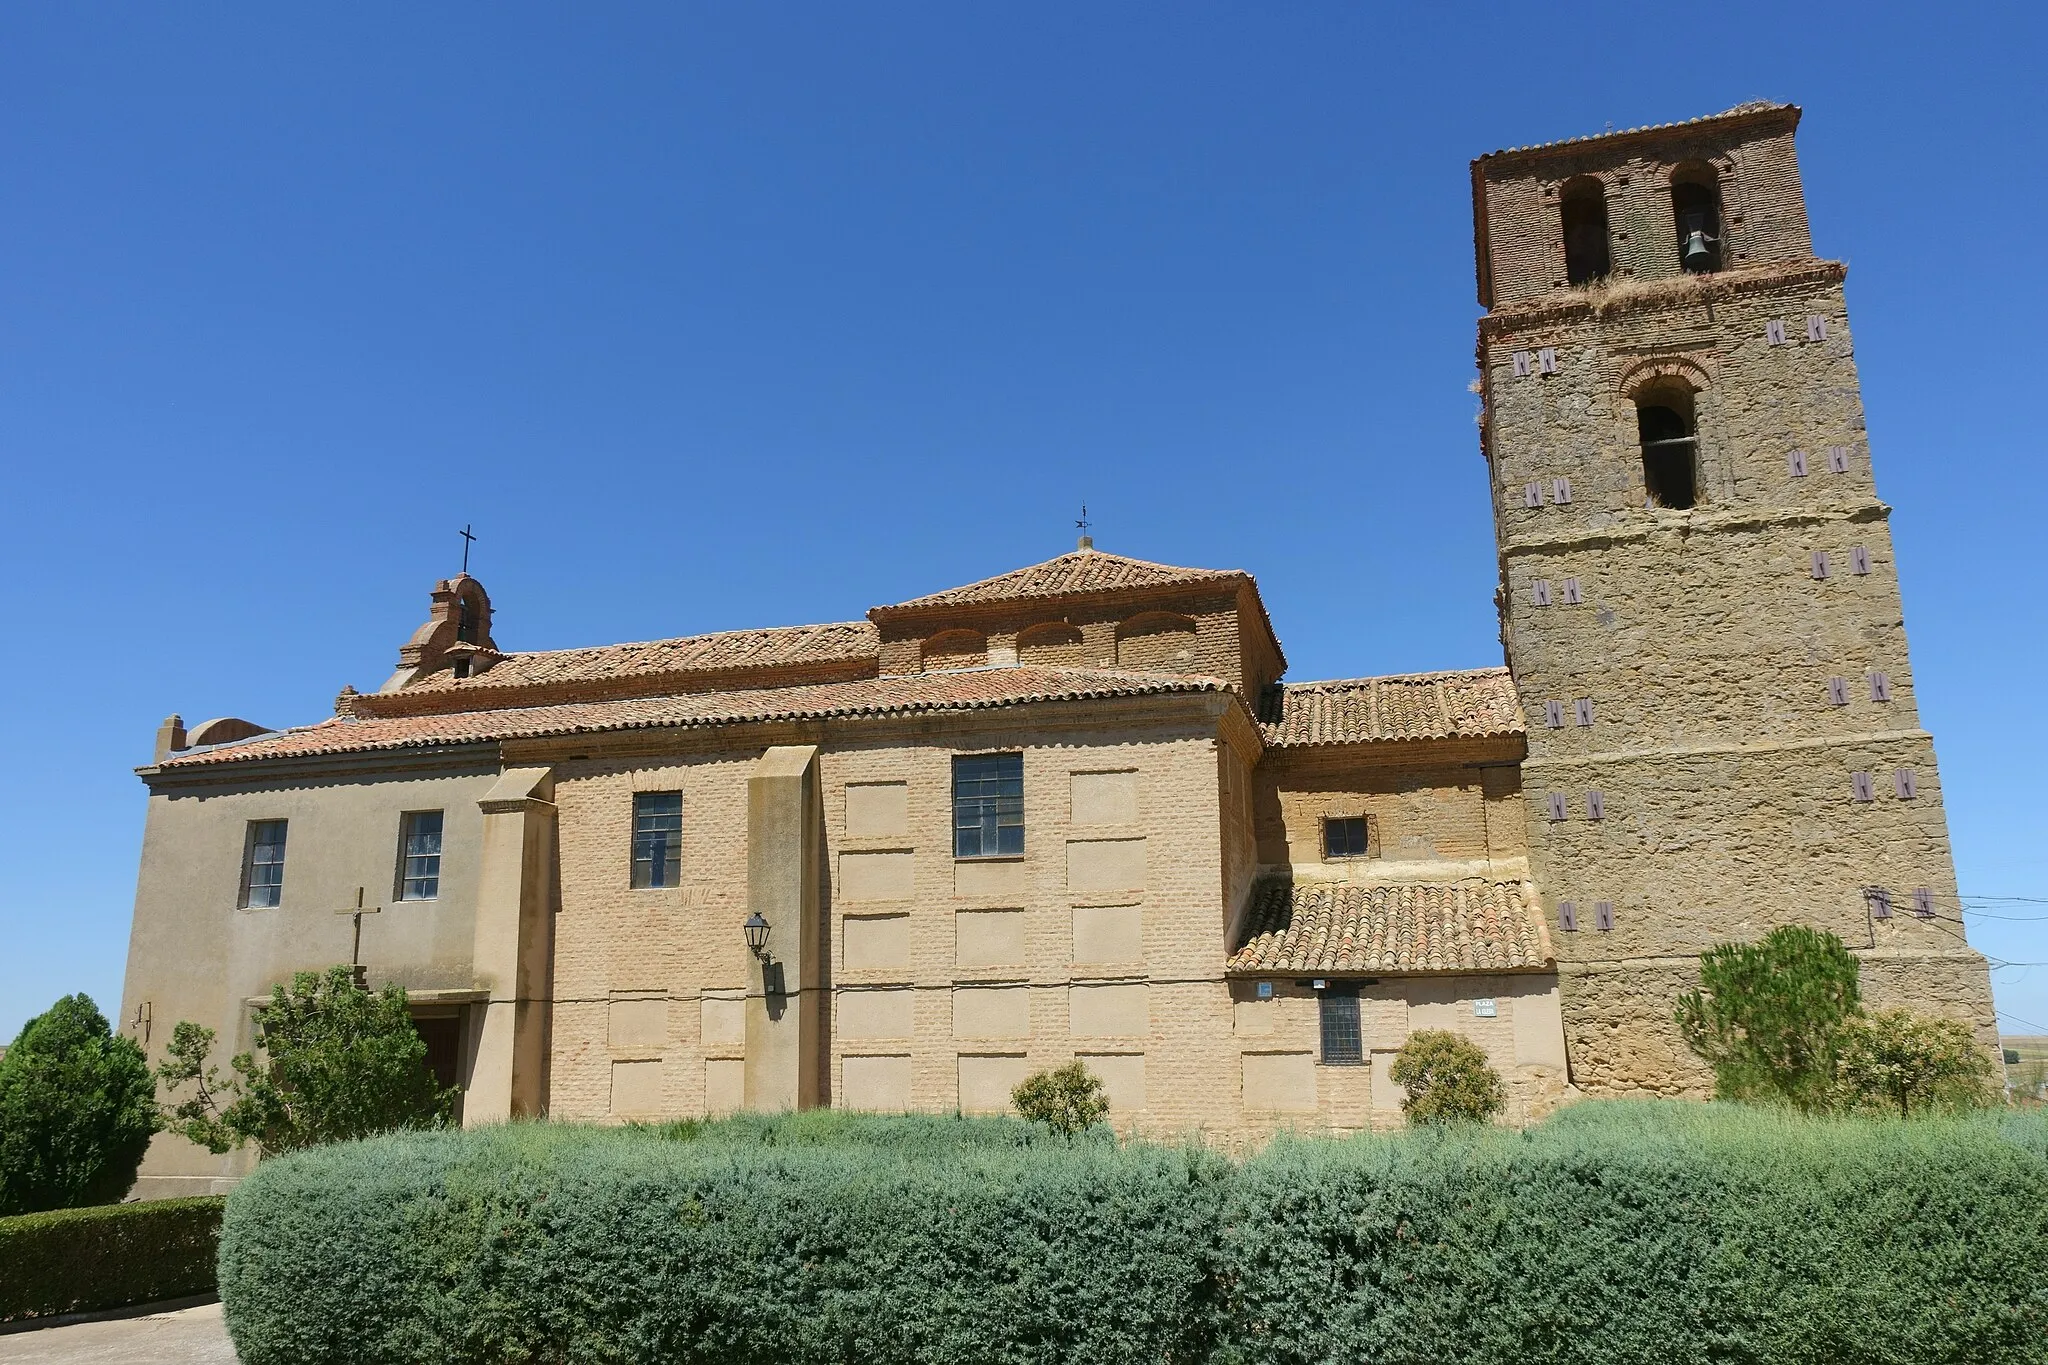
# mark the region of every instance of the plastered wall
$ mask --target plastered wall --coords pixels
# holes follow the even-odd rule
[[[359,885],[368,906],[382,909],[362,918],[361,958],[373,986],[392,980],[415,992],[469,988],[481,818],[476,803],[496,779],[496,764],[465,766],[444,762],[341,774],[234,775],[234,780],[157,780],[149,799],[129,953],[117,1027],[146,1045],[152,1062],[160,1061],[176,1023],[187,1019],[216,1031],[216,1062],[254,1045],[248,1002],[302,972],[348,963],[354,950],[352,906]],[[217,1157],[172,1135],[158,1135],[145,1159],[137,1189],[144,1198],[203,1192],[251,1164],[249,1152]],[[397,901],[401,820],[406,811],[444,811],[444,850],[437,899]],[[248,824],[278,819],[288,820],[283,892],[277,907],[239,908]]]

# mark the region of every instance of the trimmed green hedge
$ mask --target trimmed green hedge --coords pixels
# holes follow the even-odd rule
[[[1058,1362],[1643,1362],[1672,1365],[2048,1361],[2048,1119],[2032,1116],[1946,1121],[1812,1121],[1725,1106],[1593,1103],[1532,1129],[1280,1143],[1236,1167],[1205,1150],[1051,1139],[1018,1123],[812,1115],[626,1130],[538,1124],[394,1136],[267,1160],[230,1198],[219,1261],[228,1326],[245,1365],[340,1362]]]
[[[526,1124],[463,1132],[402,1134],[264,1161],[231,1197],[219,1262],[229,1329],[244,1365],[561,1361],[973,1361],[1083,1359],[1108,1363],[1200,1359],[1214,1237],[1228,1164],[1204,1151],[1117,1147],[1112,1143],[983,1145],[994,1127],[961,1128],[957,1145],[932,1138],[899,1151],[873,1142],[741,1142],[699,1132],[695,1141],[664,1141],[654,1132]],[[800,1137],[806,1126],[745,1121],[738,1130]]]
[[[202,1294],[214,1291],[216,1251],[226,1198],[215,1196],[85,1207],[0,1218],[0,1321],[128,1306]]]
[[[1582,1104],[1525,1133],[1419,1134],[1398,1141],[1280,1144],[1241,1167],[1232,1185],[1222,1263],[1236,1290],[1218,1351],[1219,1361],[1640,1362],[1967,1363],[2048,1361],[2048,1165],[2040,1157],[2041,1121],[2011,1123],[2010,1137],[2032,1139],[2033,1152],[2005,1139],[1996,1121],[1816,1121],[1729,1105]]]

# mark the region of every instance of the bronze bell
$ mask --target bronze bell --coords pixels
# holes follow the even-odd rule
[[[1681,252],[1682,265],[1688,272],[1701,272],[1713,270],[1717,264],[1717,253],[1715,249],[1715,239],[1705,231],[1704,215],[1689,214],[1686,219],[1684,240]]]

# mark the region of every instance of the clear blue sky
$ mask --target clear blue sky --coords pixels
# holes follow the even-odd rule
[[[1468,159],[1498,147],[1708,113],[1757,96],[1803,103],[1802,155],[1817,247],[1845,260],[1881,492],[1892,502],[1923,716],[1937,737],[1963,890],[2003,916],[1970,931],[2000,959],[2048,963],[2040,506],[2044,193],[2040,7],[1727,4],[1422,7],[1406,19],[1339,4],[8,6],[0,15],[0,585],[9,780],[0,784],[0,1038],[65,991],[117,1006],[153,730],[168,711],[292,725],[324,717],[339,686],[376,687],[474,524],[505,647],[554,647],[837,618],[1063,552],[1085,498],[1103,549],[1257,574],[1298,679],[1498,663],[1485,477],[1475,438]],[[2048,966],[1998,973],[2002,1006],[2048,1033]]]

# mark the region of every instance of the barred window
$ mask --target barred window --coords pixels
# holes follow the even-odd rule
[[[1355,1065],[1364,1062],[1357,986],[1331,981],[1320,994],[1321,1060],[1325,1065]]]
[[[240,903],[245,908],[276,907],[281,902],[288,821],[283,820],[251,821],[248,826]]]
[[[658,888],[679,886],[682,824],[682,797],[680,793],[637,793],[633,799],[633,833],[631,886],[635,888]]]
[[[1324,843],[1324,855],[1326,859],[1360,858],[1371,856],[1370,818],[1362,815],[1354,817],[1330,817],[1323,821]]]
[[[953,759],[955,854],[962,858],[1022,855],[1024,846],[1022,754],[958,756]]]
[[[443,811],[408,812],[403,818],[401,853],[401,872],[399,898],[404,901],[437,899],[443,834]]]

